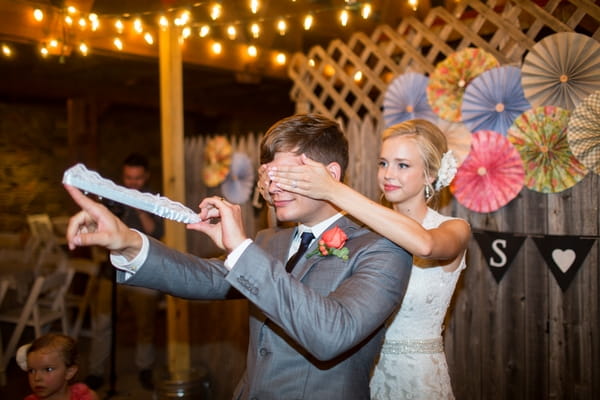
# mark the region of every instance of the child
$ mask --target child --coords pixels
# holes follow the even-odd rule
[[[27,396],[24,400],[98,400],[97,394],[82,383],[68,384],[78,371],[78,355],[75,340],[68,336],[50,333],[36,339],[29,345],[22,346],[17,353],[17,362],[22,369],[27,371],[29,383],[33,394]]]

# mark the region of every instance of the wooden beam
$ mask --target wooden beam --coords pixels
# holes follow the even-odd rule
[[[160,89],[161,111],[163,189],[167,197],[185,203],[185,186],[183,140],[183,105],[181,48],[178,42],[178,33],[175,27],[168,27],[161,30],[159,35],[160,63]],[[167,296],[167,364],[171,373],[175,374],[179,371],[188,371],[190,366],[188,306],[185,300]],[[166,221],[164,242],[170,247],[186,252],[186,237],[184,225],[173,221]]]

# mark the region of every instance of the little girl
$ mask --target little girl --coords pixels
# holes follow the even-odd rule
[[[29,383],[33,394],[27,396],[24,400],[98,400],[97,394],[82,383],[69,384],[70,380],[75,376],[78,370],[78,355],[75,340],[68,336],[50,333],[38,338],[29,345],[22,346],[17,353],[17,362],[22,369],[27,371]]]

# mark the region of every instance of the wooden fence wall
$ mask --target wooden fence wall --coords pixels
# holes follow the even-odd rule
[[[473,228],[524,235],[526,240],[501,282],[496,283],[475,240],[471,241],[467,268],[459,284],[445,332],[446,349],[456,398],[462,399],[593,399],[600,393],[600,350],[599,239],[594,245],[568,289],[561,290],[533,241],[534,237],[551,234],[599,237],[599,176],[591,172],[572,188],[556,194],[543,194],[523,189],[516,199],[496,212],[482,214],[470,211],[452,200],[447,211],[468,220]],[[556,32],[580,32],[600,41],[600,7],[597,2],[582,0],[535,2],[519,0],[481,2],[470,0],[459,2],[453,12],[440,8],[433,8],[423,21],[407,17],[398,27],[380,26],[371,36],[356,32],[348,42],[332,41],[327,48],[315,47],[306,54],[295,54],[288,73],[295,82],[291,93],[299,112],[317,111],[343,121],[358,137],[351,136],[351,142],[363,143],[375,140],[382,123],[382,101],[387,86],[395,75],[410,71],[428,74],[434,70],[435,64],[454,52],[467,47],[478,47],[494,55],[502,65],[520,65],[524,56],[543,37]],[[354,168],[349,175],[351,183],[374,199],[379,196],[368,181],[375,174],[368,168]],[[369,150],[359,146],[352,150],[351,165],[364,165],[374,159]],[[363,71],[363,80],[357,83],[352,77],[355,70]]]

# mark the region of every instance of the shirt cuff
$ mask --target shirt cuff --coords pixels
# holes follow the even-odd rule
[[[143,265],[147,258],[149,250],[149,241],[147,236],[139,231],[135,229],[130,229],[135,232],[136,232],[141,236],[142,242],[142,246],[139,253],[132,259],[130,260],[123,256],[118,254],[110,254],[110,260],[114,267],[125,272],[125,278],[127,279],[137,272],[138,269]]]
[[[246,239],[231,252],[227,257],[224,263],[225,267],[230,271],[235,265],[238,260],[246,249],[253,241],[250,238]]]

